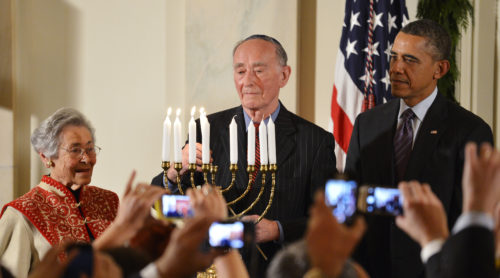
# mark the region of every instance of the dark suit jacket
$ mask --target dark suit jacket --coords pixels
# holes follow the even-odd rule
[[[461,182],[464,159],[464,146],[469,141],[493,143],[492,129],[479,117],[446,99],[438,93],[421,124],[416,137],[404,180],[416,180],[430,184],[433,191],[442,202],[447,213],[450,228],[461,213],[462,196]],[[347,155],[346,171],[355,177],[360,184],[370,184],[396,187],[398,182],[395,177],[394,154],[393,140],[397,123],[397,117],[399,110],[399,99],[394,99],[383,105],[379,106],[359,115],[356,119]],[[355,253],[355,257],[368,271],[371,277],[423,277],[424,269],[419,257],[420,247],[403,232],[395,226],[394,219],[381,217],[367,217],[368,229],[363,240]]]
[[[273,220],[279,220],[283,228],[284,238],[285,243],[295,241],[303,236],[306,226],[306,221],[315,190],[324,187],[325,181],[336,173],[336,162],[334,152],[334,139],[332,134],[290,112],[282,104],[275,123],[276,132],[277,166],[276,188],[272,204],[265,218]],[[247,163],[247,136],[242,106],[208,115],[211,136],[210,145],[212,152],[213,164],[219,166],[219,170],[216,176],[216,183],[224,187],[229,185],[231,178],[231,174],[229,170],[229,124],[234,116],[238,126],[238,169],[235,187],[224,194],[226,201],[231,201],[243,193],[248,184]],[[255,186],[248,195],[232,207],[237,213],[248,207],[255,200],[261,185],[261,175],[260,171],[256,178]],[[271,177],[268,173],[266,180],[265,190],[260,201],[246,215],[261,214],[265,209],[269,199],[271,184]],[[282,244],[274,242],[259,244],[270,260]],[[259,274],[262,278],[268,263],[261,260],[258,264]],[[152,184],[162,185],[163,174],[161,174],[153,179]],[[190,183],[185,174],[183,178],[184,188]],[[198,141],[201,142],[201,134],[198,121]],[[197,183],[201,184],[201,175],[197,175]]]
[[[461,278],[474,277],[489,278],[498,277],[495,268],[495,239],[492,231],[483,227],[475,226],[471,226],[454,235],[450,236],[443,246],[441,251],[430,257],[425,266],[427,278]]]

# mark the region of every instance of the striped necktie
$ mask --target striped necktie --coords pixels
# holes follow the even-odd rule
[[[254,123],[255,129],[256,130],[255,135],[256,136],[255,141],[255,170],[253,174],[252,183],[254,183],[257,175],[260,169],[260,148],[259,131],[259,127],[260,123]]]
[[[407,108],[401,115],[402,122],[398,128],[394,137],[394,141],[395,163],[397,174],[397,180],[399,181],[403,180],[411,153],[412,149],[413,135],[413,126],[412,124],[413,120],[416,116],[411,108]]]

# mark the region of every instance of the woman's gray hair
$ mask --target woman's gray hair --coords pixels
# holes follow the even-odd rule
[[[91,134],[93,142],[95,142],[94,129],[88,120],[84,116],[83,114],[76,110],[71,108],[61,108],[42,122],[40,126],[34,130],[31,136],[31,144],[37,153],[42,153],[49,158],[57,158],[58,150],[60,146],[60,132],[67,126],[82,126],[87,128]]]

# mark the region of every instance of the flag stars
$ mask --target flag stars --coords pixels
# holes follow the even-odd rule
[[[367,55],[375,55],[380,56],[377,50],[379,43],[380,42],[375,42],[374,44],[370,45],[369,45],[364,49],[362,50],[367,53],[369,54]]]
[[[385,53],[387,57],[387,61],[389,62],[391,56],[392,44],[391,45],[390,41],[387,42],[387,47],[385,51],[383,52]]]
[[[387,70],[386,71],[385,77],[381,79],[381,82],[385,84],[385,89],[387,92],[390,84],[390,76]]]
[[[373,69],[372,75],[371,73],[369,80],[370,79],[372,84],[375,85],[376,85],[376,82],[374,78],[373,77],[376,73],[376,69]],[[366,84],[367,80],[366,80],[369,73],[368,73],[364,75],[359,78],[361,80]]]
[[[361,12],[358,12],[355,14],[351,12],[350,25],[350,31],[351,29],[351,32],[355,25],[356,26],[361,26],[359,22],[358,21],[358,17],[360,13]]]
[[[405,15],[403,15],[403,19],[402,26],[403,27],[409,23],[409,20],[407,16]]]
[[[392,16],[389,12],[388,14],[388,32],[390,35],[392,28],[397,29],[396,21],[397,17],[398,16]]]
[[[357,40],[356,40],[352,42],[348,39],[347,45],[346,48],[346,55],[347,55],[346,59],[348,59],[350,55],[351,54],[353,53],[357,55],[358,54],[355,48],[355,46],[357,42]]]
[[[370,20],[374,20],[373,26],[373,30],[374,30],[378,27],[377,26],[383,27],[382,21],[381,21],[383,14],[383,12],[382,12],[378,14],[374,17],[372,17],[367,20],[368,24],[370,24]]]

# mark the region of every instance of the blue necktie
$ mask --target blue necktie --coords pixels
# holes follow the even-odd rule
[[[412,149],[413,133],[413,129],[412,122],[416,115],[414,113],[411,108],[407,108],[401,115],[402,122],[396,132],[394,139],[395,163],[397,174],[397,180],[399,181],[403,180],[411,153]]]

